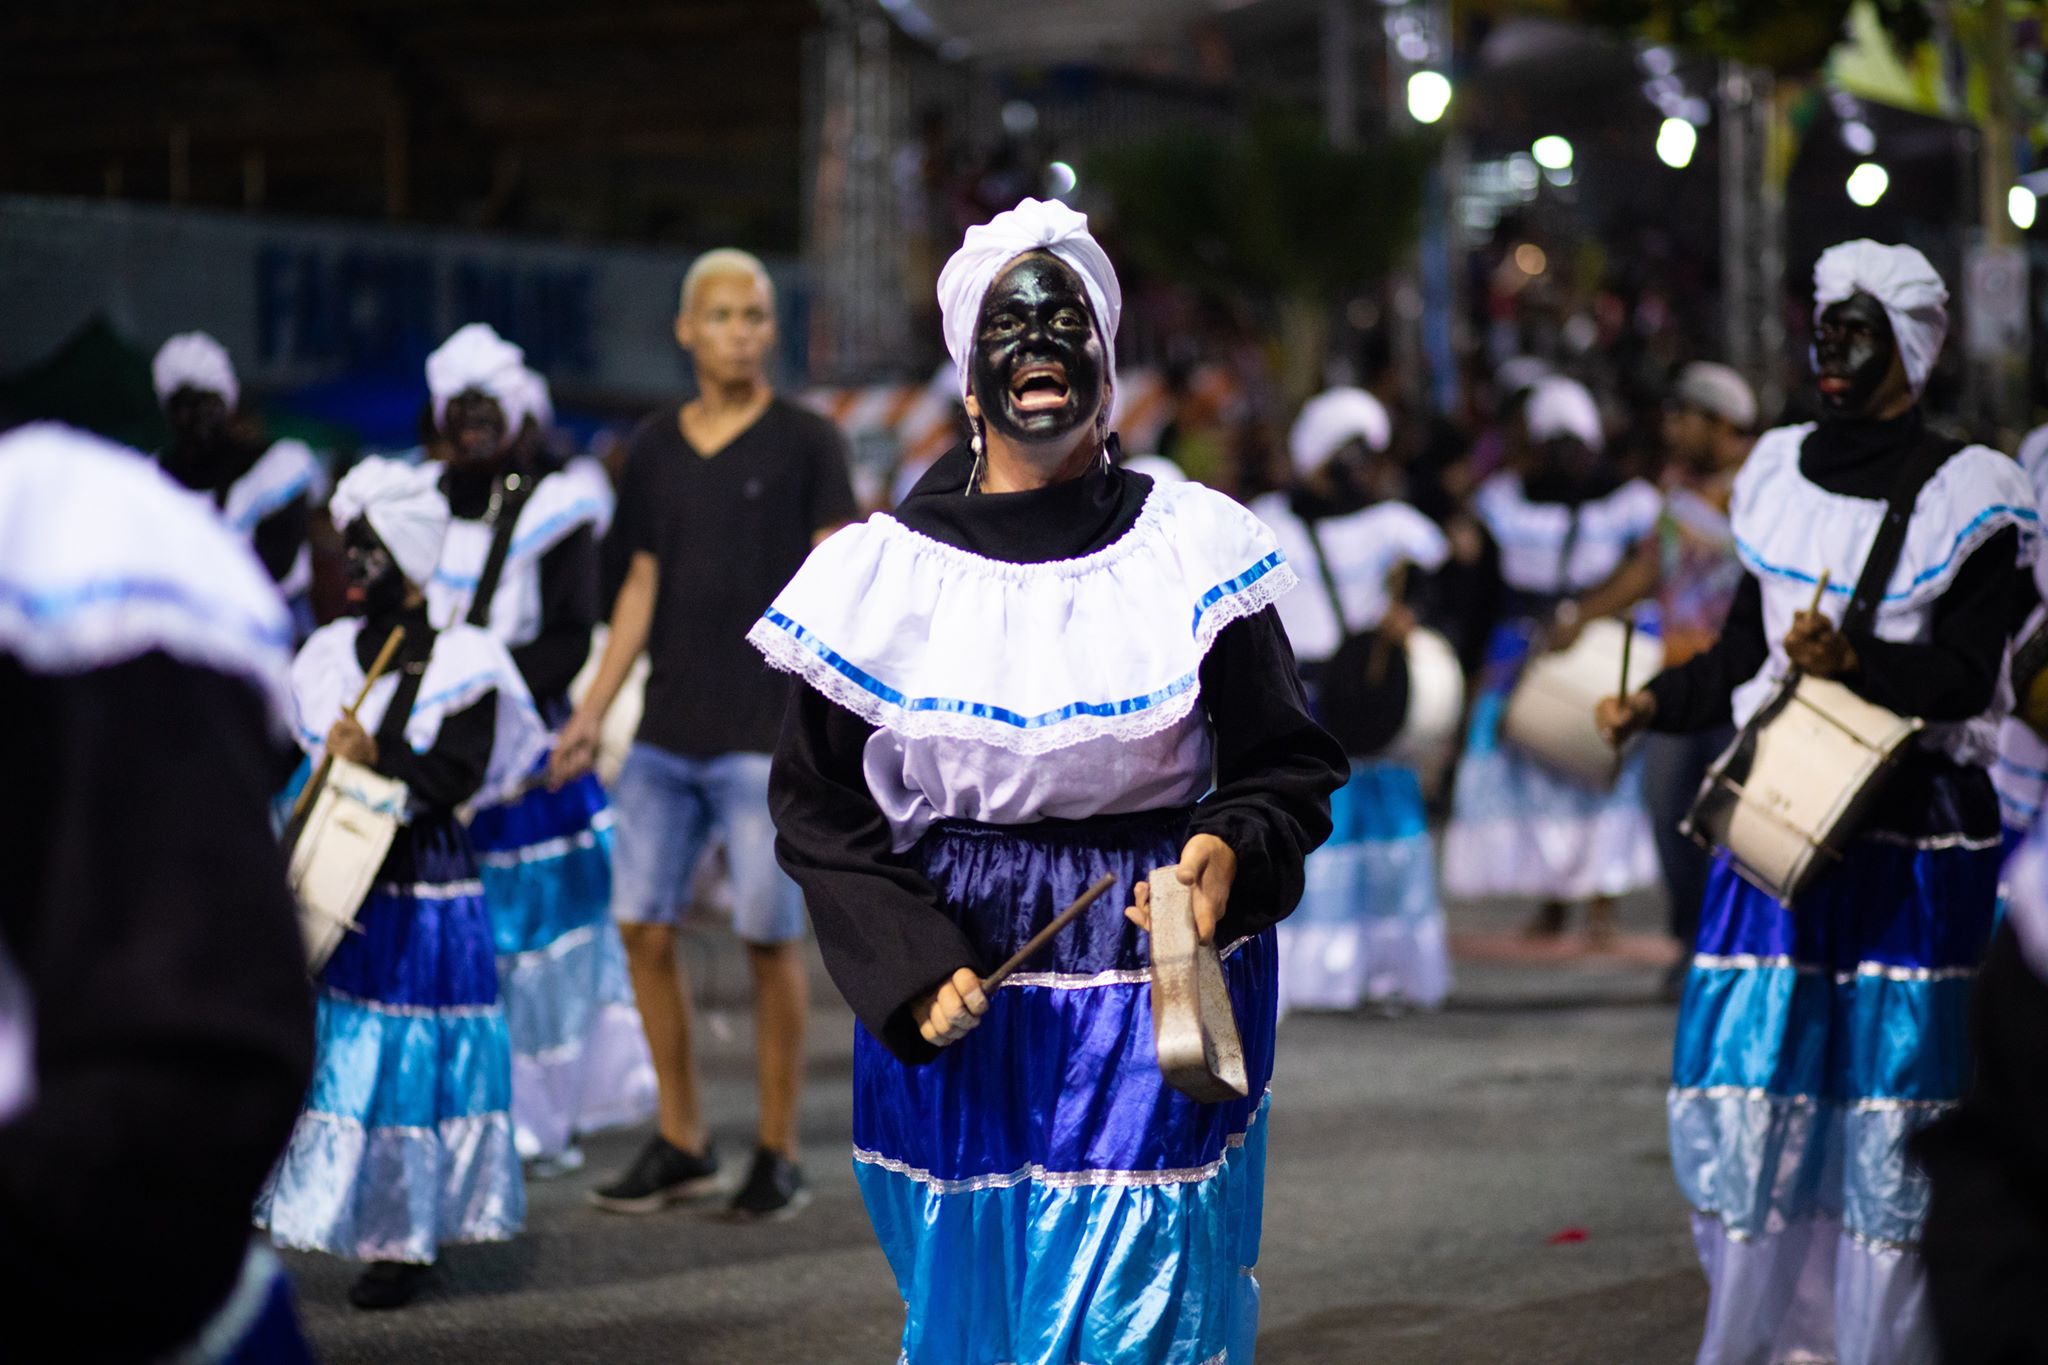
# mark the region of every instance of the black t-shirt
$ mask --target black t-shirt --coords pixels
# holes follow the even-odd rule
[[[775,749],[787,688],[743,637],[805,560],[817,531],[855,517],[844,439],[829,420],[777,397],[757,421],[712,457],[701,457],[681,434],[678,409],[667,408],[643,420],[628,442],[612,539],[618,560],[643,552],[654,555],[659,567],[658,592],[648,647],[651,669],[638,741],[692,758]]]

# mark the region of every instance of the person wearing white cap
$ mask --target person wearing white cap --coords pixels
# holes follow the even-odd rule
[[[249,1230],[248,1208],[288,1135],[312,1068],[313,1031],[291,894],[268,815],[272,760],[284,717],[291,630],[275,589],[239,542],[137,452],[52,422],[0,435],[0,696],[6,697],[10,801],[0,840],[9,885],[0,909],[0,1281],[6,1284],[0,1355],[10,1361],[310,1362],[279,1257]]]
[[[524,1223],[525,1193],[511,1117],[512,1060],[483,889],[458,808],[501,800],[518,788],[546,750],[547,734],[511,656],[493,634],[459,621],[437,631],[429,621],[426,586],[439,563],[451,516],[434,468],[374,458],[361,461],[337,486],[330,504],[348,555],[348,615],[314,632],[291,667],[291,731],[314,769],[328,753],[405,783],[406,816],[355,921],[317,977],[318,1062],[297,1127],[257,1205],[256,1218],[278,1245],[370,1262],[349,1293],[359,1309],[389,1309],[411,1301],[445,1244],[507,1239]],[[385,642],[403,629],[395,658],[353,715],[348,711]]]
[[[288,438],[265,444],[239,415],[239,383],[226,349],[208,333],[196,331],[171,336],[159,349],[152,363],[153,385],[171,428],[171,440],[157,459],[181,485],[205,497],[236,533],[250,543],[273,580],[310,626],[310,608],[303,606],[313,579],[307,531],[313,497],[321,476],[317,459],[305,442]]]
[[[1935,1359],[1918,1246],[1929,1186],[1906,1152],[1912,1132],[1957,1100],[1969,1073],[1968,998],[1996,918],[2001,828],[1988,766],[2012,694],[2004,676],[2007,642],[2040,522],[2025,474],[2002,453],[1945,439],[1926,425],[1918,397],[1943,340],[1945,290],[1916,250],[1858,240],[1829,249],[1815,268],[1815,357],[1822,421],[1765,432],[1735,480],[1729,516],[1744,574],[1718,643],[1628,695],[1601,702],[1597,719],[1617,740],[1646,727],[1677,734],[1758,717],[1793,671],[1838,682],[1869,701],[1925,725],[1890,772],[1848,846],[1788,908],[1718,857],[1710,873],[1678,1026],[1668,1107],[1671,1152],[1711,1291],[1701,1362],[1821,1359],[1868,1365]]]
[[[1416,623],[1406,576],[1433,573],[1449,559],[1449,542],[1434,522],[1397,497],[1398,473],[1387,458],[1392,423],[1379,399],[1362,389],[1343,387],[1311,397],[1298,416],[1288,439],[1295,486],[1253,500],[1251,509],[1272,531],[1282,552],[1310,581],[1276,603],[1320,720],[1351,752],[1349,781],[1332,798],[1333,837],[1309,858],[1302,904],[1278,929],[1280,1008],[1354,1009],[1364,1002],[1437,1008],[1450,990],[1450,969],[1421,780],[1413,764],[1386,756],[1407,701],[1405,644]],[[1396,687],[1371,691],[1331,685],[1338,670],[1358,674],[1350,683],[1393,679]]]
[[[1750,387],[1733,369],[1713,362],[1693,362],[1678,373],[1661,422],[1666,465],[1661,480],[1664,502],[1654,535],[1645,539],[1609,580],[1578,600],[1576,621],[1558,626],[1553,643],[1569,645],[1579,621],[1619,615],[1645,600],[1655,599],[1664,664],[1672,667],[1713,645],[1742,577],[1727,511],[1733,481],[1754,443],[1757,404]],[[1685,953],[1669,970],[1665,992],[1675,1000],[1687,969],[1709,862],[1706,854],[1678,828],[1712,762],[1732,739],[1732,727],[1716,726],[1689,735],[1651,735],[1644,744],[1645,788],[1656,837],[1671,932]]]
[[[1251,1359],[1275,987],[1274,925],[1300,898],[1304,856],[1328,834],[1328,796],[1343,780],[1343,753],[1311,719],[1273,602],[1295,579],[1268,530],[1232,500],[1192,482],[1162,484],[1116,467],[1108,422],[1120,288],[1081,213],[1030,198],[970,231],[938,282],[946,339],[974,436],[938,461],[896,511],[840,531],[816,549],[748,636],[772,663],[797,677],[770,783],[781,861],[804,889],[827,968],[855,1011],[855,1174],[907,1310],[901,1352],[908,1365],[1139,1361],[1160,1365]],[[1148,874],[1165,867],[1191,888],[1198,933],[1221,947],[1250,1086],[1244,1099],[1200,1105],[1168,1087],[1156,1064],[1147,980]],[[1117,889],[994,991],[981,981],[1104,872]]]
[[[499,979],[514,1051],[512,1114],[520,1153],[542,1174],[580,1167],[577,1134],[643,1120],[653,1112],[654,1073],[631,993],[619,931],[610,919],[612,814],[599,779],[588,773],[555,789],[536,782],[503,803],[480,805],[469,823],[497,945]],[[523,363],[523,352],[484,324],[468,324],[428,357],[426,369],[448,456],[439,476],[452,516],[439,561],[426,585],[429,615],[442,626],[461,621],[488,631],[508,649],[543,719],[557,727],[570,715],[569,688],[588,658],[593,628],[600,619],[598,531],[610,514],[609,496],[583,478],[540,464],[536,429],[549,413],[545,383]]]
[[[1605,431],[1596,401],[1582,383],[1554,375],[1535,380],[1522,410],[1528,445],[1525,467],[1504,469],[1485,480],[1474,497],[1474,509],[1497,546],[1506,602],[1490,643],[1453,792],[1452,815],[1444,836],[1444,886],[1456,897],[1531,896],[1542,902],[1529,932],[1551,936],[1563,932],[1569,903],[1587,901],[1589,938],[1597,947],[1611,937],[1613,898],[1653,885],[1657,877],[1656,849],[1643,799],[1641,760],[1633,758],[1610,790],[1597,790],[1562,776],[1503,741],[1499,731],[1507,700],[1530,653],[1562,641],[1577,621],[1577,597],[1608,579],[1653,532],[1663,500],[1643,479],[1622,477],[1605,457]]]

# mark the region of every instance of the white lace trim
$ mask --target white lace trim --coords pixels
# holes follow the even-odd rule
[[[1036,1162],[1012,1171],[964,1178],[942,1178],[927,1170],[855,1145],[852,1152],[857,1164],[873,1166],[914,1181],[941,1195],[1010,1188],[1029,1183],[1051,1189],[1067,1190],[1094,1187],[1149,1188],[1199,1183],[1216,1177],[1227,1163],[1232,1152],[1244,1146],[1247,1134],[1265,1112],[1272,1096],[1269,1089],[1251,1109],[1244,1130],[1226,1136],[1221,1154],[1212,1161],[1194,1167],[1151,1170],[1098,1169],[1075,1171],[1053,1171]]]
[[[1130,742],[1156,735],[1190,716],[1200,693],[1199,667],[1143,697],[1108,703],[1076,703],[1072,705],[1115,707],[1116,714],[1100,715],[1085,711],[1052,720],[1032,716],[1026,726],[974,712],[1004,711],[998,705],[964,700],[916,698],[913,703],[938,702],[940,706],[903,705],[882,696],[841,668],[852,668],[821,643],[811,645],[764,616],[746,636],[773,667],[797,676],[831,701],[872,724],[911,739],[948,738],[982,742],[1024,756],[1041,755],[1104,737]],[[1204,611],[1196,628],[1197,665],[1226,624],[1258,613],[1298,584],[1292,568],[1279,561],[1251,584],[1222,596]]]

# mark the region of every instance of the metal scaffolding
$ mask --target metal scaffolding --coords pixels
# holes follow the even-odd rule
[[[812,284],[809,367],[813,380],[844,381],[870,378],[900,365],[908,347],[902,280],[905,249],[892,174],[892,158],[908,135],[907,79],[899,64],[890,23],[872,0],[832,0],[822,5],[827,24],[810,45],[805,159],[806,257]]]

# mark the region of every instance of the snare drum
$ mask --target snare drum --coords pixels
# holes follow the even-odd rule
[[[311,971],[317,975],[354,923],[406,815],[407,785],[350,761],[334,758],[291,853],[288,878],[299,904],[299,921]]]
[[[1530,657],[1507,704],[1501,725],[1502,738],[1559,776],[1596,791],[1613,788],[1622,769],[1617,753],[1595,726],[1594,711],[1599,700],[1617,695],[1624,649],[1630,652],[1631,688],[1654,676],[1662,668],[1662,643],[1639,630],[1632,646],[1628,644],[1629,627],[1619,619],[1603,618],[1588,622],[1569,649]]]
[[[1428,783],[1449,759],[1456,743],[1464,706],[1464,674],[1454,649],[1443,636],[1424,627],[1410,631],[1404,649],[1409,679],[1405,719],[1386,756],[1416,769]]]
[[[1713,765],[1679,830],[1703,845],[1727,852],[1740,875],[1787,905],[1841,854],[1887,775],[1924,723],[1864,700],[1838,682],[1802,676],[1774,696]]]
[[[650,672],[649,655],[644,650],[635,659],[601,726],[598,752],[593,767],[601,782],[609,789],[614,784],[639,727],[644,709],[645,690]],[[590,648],[585,664],[570,685],[569,694],[572,703],[580,704],[595,679],[608,639],[608,628],[601,624],[593,629]]]

